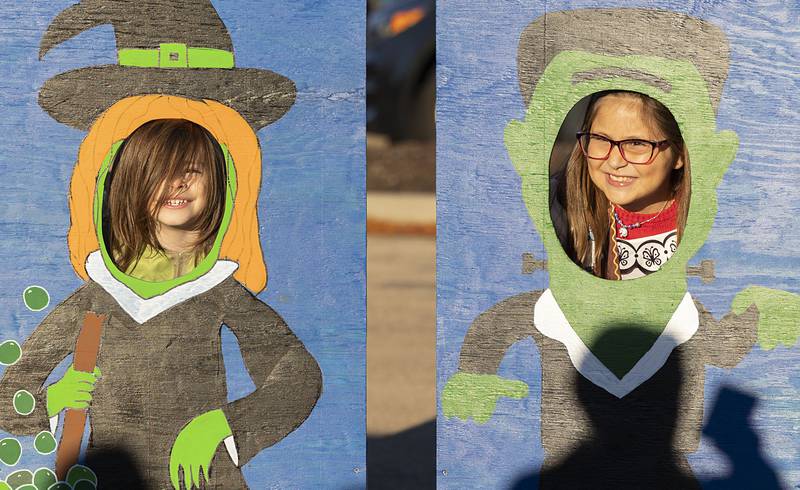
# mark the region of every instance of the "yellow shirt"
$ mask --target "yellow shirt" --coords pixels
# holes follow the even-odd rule
[[[169,252],[171,251],[160,252],[147,246],[139,260],[134,262],[127,270],[126,274],[135,278],[151,282],[158,282],[173,279],[189,273],[204,258],[193,250],[184,252]]]

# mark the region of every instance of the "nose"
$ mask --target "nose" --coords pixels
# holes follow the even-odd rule
[[[612,149],[607,160],[606,159],[607,164],[615,170],[622,168],[628,165],[628,163],[622,156],[621,151],[618,145],[615,145]]]
[[[172,183],[172,188],[177,192],[183,192],[188,186],[187,178],[184,174],[182,176],[175,178]]]

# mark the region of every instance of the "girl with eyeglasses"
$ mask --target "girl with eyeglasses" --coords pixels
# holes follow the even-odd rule
[[[609,279],[633,279],[656,271],[670,258],[677,248],[685,225],[690,196],[690,178],[688,153],[677,123],[668,109],[658,101],[644,94],[622,91],[609,91],[596,94],[590,100],[582,128],[579,132],[563,176],[557,184],[551,203],[556,230],[567,253],[576,263],[597,276]]]

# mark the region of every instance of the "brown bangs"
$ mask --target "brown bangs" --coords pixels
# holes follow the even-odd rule
[[[164,252],[156,237],[156,214],[161,205],[170,198],[171,186],[167,184],[180,178],[189,170],[196,169],[207,177],[205,188],[206,207],[191,226],[199,234],[195,248],[198,256],[207,254],[213,245],[224,214],[227,175],[225,157],[220,145],[206,129],[195,123],[182,119],[157,119],[140,126],[128,137],[120,148],[110,171],[104,197],[103,226],[106,247],[118,268],[124,272],[140,258],[146,247]]]

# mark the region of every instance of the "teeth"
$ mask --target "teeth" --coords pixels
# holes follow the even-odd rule
[[[167,204],[170,206],[180,206],[186,203],[188,201],[184,200],[167,200]]]
[[[609,177],[612,181],[620,183],[626,183],[632,181],[633,179],[632,177],[616,176],[612,174],[609,174]]]

